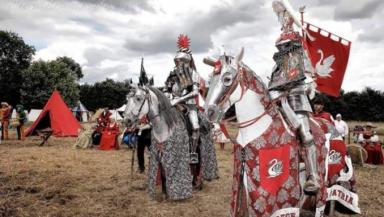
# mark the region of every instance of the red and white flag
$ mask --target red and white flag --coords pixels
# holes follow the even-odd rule
[[[304,43],[316,73],[317,90],[331,96],[338,97],[340,92],[341,87],[348,62],[351,44],[351,42],[306,22],[306,29],[311,36],[312,40],[308,37],[305,37]]]

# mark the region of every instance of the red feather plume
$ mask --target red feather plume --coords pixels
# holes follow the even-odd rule
[[[177,45],[179,49],[189,49],[190,43],[190,38],[187,37],[189,36],[182,34],[181,33],[178,37]]]

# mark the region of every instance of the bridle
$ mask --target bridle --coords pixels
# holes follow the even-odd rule
[[[245,69],[239,64],[237,64],[237,70],[238,72],[235,77],[234,80],[229,88],[229,92],[228,90],[219,100],[218,105],[221,106],[225,103],[223,102],[229,101],[231,107],[235,103],[231,103],[230,98],[237,86],[238,85],[240,85],[241,89],[241,93],[240,98],[237,102],[242,100],[245,92],[249,89],[249,88],[246,82],[243,80],[247,78],[247,77],[245,73]],[[267,108],[263,113],[256,117],[246,121],[234,124],[239,128],[244,128],[249,126],[255,123],[268,113],[268,112]],[[223,123],[227,123],[231,120],[235,118],[234,117],[230,117],[221,121]]]
[[[137,113],[136,115],[133,111],[133,110],[129,112],[135,117],[139,117],[140,113],[141,113],[143,108],[145,104],[146,101],[149,109],[150,107],[152,103],[152,101],[150,95],[149,90],[142,88],[144,89],[140,89],[144,91],[145,91],[144,99],[141,104]],[[148,115],[148,120],[150,121],[159,116],[161,114],[157,113],[159,114],[150,115],[150,110],[149,110]],[[132,96],[132,97],[136,96],[136,93]]]

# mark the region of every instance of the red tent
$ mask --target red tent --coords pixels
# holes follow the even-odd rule
[[[53,135],[61,137],[70,136],[78,136],[78,130],[81,126],[65,103],[60,94],[56,89],[52,94],[42,111],[36,120],[31,127],[26,130],[26,136],[35,135],[37,130],[49,127],[53,130]]]

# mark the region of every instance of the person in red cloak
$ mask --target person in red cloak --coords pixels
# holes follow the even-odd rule
[[[334,120],[331,114],[323,110],[324,108],[324,101],[322,97],[318,96],[313,100],[314,108],[313,117],[318,118],[326,119],[327,120],[334,125]]]
[[[97,125],[95,127],[91,137],[92,137],[92,144],[94,145],[98,145],[100,144],[102,132],[103,132],[105,128],[110,122],[110,118],[112,114],[107,107],[105,108],[104,108],[102,113],[100,114],[96,120],[97,121]]]
[[[102,133],[99,149],[100,150],[108,150],[119,149],[118,140],[119,130],[119,126],[117,122],[116,122],[114,118],[110,118],[110,122],[107,124]]]
[[[372,130],[376,127],[371,123],[369,121],[364,127],[364,132],[359,135],[358,140],[358,141],[366,150],[368,154],[368,159],[367,157],[366,163],[371,164],[375,164],[379,165],[384,163],[383,156],[383,154],[379,140],[379,138],[374,130]]]

